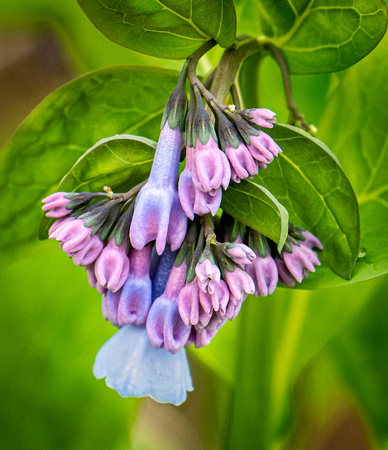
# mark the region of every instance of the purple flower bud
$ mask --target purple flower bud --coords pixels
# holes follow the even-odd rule
[[[280,283],[284,286],[286,286],[293,287],[295,284],[295,280],[293,276],[292,276],[284,262],[284,261],[277,257],[275,257],[274,260],[276,264],[278,271],[278,275]]]
[[[193,390],[189,367],[184,349],[173,355],[164,349],[157,349],[152,346],[148,338],[145,326],[128,325],[121,328],[98,352],[93,369],[94,374],[98,379],[106,377],[106,384],[117,391],[123,397],[133,396],[137,397],[150,396],[158,402],[167,402],[178,405],[185,401],[188,392]]]
[[[91,234],[91,228],[85,227],[84,223],[86,219],[78,219],[68,218],[68,220],[64,220],[61,224],[52,231],[53,226],[51,227],[49,237],[51,239],[55,239],[62,242],[62,248],[66,253],[69,252],[79,251],[82,248],[87,244],[90,238]]]
[[[241,243],[231,243],[226,246],[227,254],[236,264],[243,265],[251,264],[255,260],[256,256],[254,252],[248,246]]]
[[[272,162],[275,156],[282,151],[272,138],[264,132],[260,131],[258,136],[250,136],[251,143],[248,148],[252,156],[260,163],[268,164]]]
[[[97,280],[95,276],[94,269],[94,263],[93,262],[92,264],[85,266],[85,270],[87,273],[88,280],[90,285],[92,288],[96,288]]]
[[[251,265],[246,267],[246,271],[250,276],[253,280],[255,285],[255,296],[266,296],[273,293],[276,287],[278,280],[278,271],[277,266],[274,260],[267,250],[267,255],[263,258],[256,252],[256,258]]]
[[[195,270],[198,280],[198,284],[200,289],[204,292],[208,292],[212,295],[214,293],[217,285],[219,284],[221,276],[220,269],[207,258],[201,263],[197,263]]]
[[[51,239],[55,239],[56,235],[55,231],[59,228],[64,224],[75,220],[73,217],[64,217],[56,220],[50,228],[49,231],[49,238]]]
[[[320,265],[318,258],[316,253],[301,242],[300,246],[292,245],[293,252],[289,253],[284,251],[283,256],[284,262],[288,270],[293,277],[300,283],[301,283],[304,278],[307,278],[309,271],[315,272],[314,264],[316,265]]]
[[[178,305],[178,300],[179,294],[184,285],[186,269],[186,264],[184,263],[178,267],[174,266],[171,271],[164,293],[159,297],[155,301],[152,305],[148,315],[146,326],[150,341],[155,348],[159,348],[163,347],[171,353],[176,353],[184,346],[190,333],[190,328],[185,325],[179,314]]]
[[[178,301],[178,310],[184,324],[188,327],[193,324],[194,325],[198,324],[199,316],[199,290],[196,278],[194,278],[191,282],[185,285],[182,289],[179,294]]]
[[[195,187],[192,178],[192,172],[186,169],[181,174],[179,181],[179,185],[178,189],[180,201],[183,209],[188,217],[192,220],[194,219],[194,214],[203,215],[210,213],[215,216],[221,204],[222,194],[221,187],[212,192],[213,195],[201,191]]]
[[[199,323],[195,328],[198,330],[204,329],[208,331],[217,330],[219,330],[226,322],[227,318],[218,311],[216,312],[214,311],[211,316],[209,320],[207,321],[206,325],[202,326],[203,325]]]
[[[210,212],[214,216],[216,215],[220,207],[221,202],[222,198],[222,191],[221,187],[210,193],[205,193],[201,191],[197,190],[196,191],[195,204],[194,202],[193,212],[198,215],[204,215]]]
[[[226,270],[225,273],[225,280],[229,288],[232,295],[239,301],[243,301],[246,297],[247,294],[253,294],[255,291],[255,286],[253,281],[251,277],[243,270],[236,266],[235,267],[233,272]]]
[[[307,231],[302,231],[303,236],[305,237],[305,241],[299,241],[300,244],[305,246],[311,249],[314,247],[315,247],[321,250],[323,249],[323,246],[319,239],[311,233]]]
[[[127,245],[126,239],[118,248],[115,243],[115,239],[111,239],[108,244],[103,250],[95,263],[95,273],[97,280],[100,284],[102,286],[114,292],[118,291],[124,283],[128,275],[130,264],[126,249]]]
[[[208,141],[204,146],[198,137],[194,153],[192,167],[192,177],[195,187],[203,192],[211,192],[215,193],[218,188],[222,185],[226,190],[229,184],[231,173],[230,164],[224,152],[218,148],[217,144],[211,134]]]
[[[238,299],[232,299],[232,297],[228,304],[225,312],[223,316],[227,319],[231,321],[236,317],[240,310],[241,309],[242,301],[235,301]]]
[[[63,197],[69,193],[65,192],[57,192],[52,194],[41,201],[45,203],[45,204],[42,208],[43,211],[50,211],[45,216],[52,218],[60,218],[66,216],[71,213],[71,209],[66,209],[66,205],[72,200]]]
[[[89,265],[85,266],[85,270],[87,271],[88,280],[91,287],[96,288],[96,289],[100,294],[104,295],[107,291],[107,289],[100,285],[97,280],[95,274],[95,265],[96,264],[92,263]]]
[[[208,330],[197,330],[196,328],[192,327],[190,335],[187,342],[185,346],[187,347],[193,344],[196,348],[200,348],[208,345],[213,337],[215,336],[218,331],[218,329]]]
[[[268,109],[262,108],[258,108],[256,109],[250,109],[242,111],[245,112],[249,113],[249,114],[254,117],[247,119],[251,122],[261,127],[270,128],[272,128],[274,123],[278,120],[274,117],[277,114]]]
[[[151,306],[152,298],[152,285],[149,274],[152,250],[152,245],[147,245],[141,250],[132,249],[130,255],[130,269],[129,274],[121,290],[120,301],[118,311],[118,322],[120,326],[134,323],[138,325],[145,324],[148,313]]]
[[[178,250],[183,241],[186,233],[187,223],[187,218],[179,200],[177,185],[178,170],[182,141],[182,133],[179,128],[171,129],[167,120],[160,135],[149,179],[139,193],[136,201],[134,213],[130,229],[130,239],[133,247],[140,250],[149,242],[156,240],[156,250],[159,255],[163,252],[167,241],[171,246],[172,251]]]
[[[199,297],[200,303],[203,308],[207,313],[211,313],[212,310],[217,311],[224,311],[229,301],[230,292],[228,287],[224,280],[220,280],[219,284],[214,284],[214,291],[211,295],[209,292],[204,292],[200,289]]]
[[[102,251],[104,246],[97,233],[89,238],[83,248],[79,250],[72,253],[73,260],[74,264],[82,266],[86,266],[92,264],[98,257]]]
[[[117,326],[119,325],[118,320],[118,309],[120,298],[120,291],[114,292],[107,290],[103,295],[102,305],[102,309],[103,315],[106,320],[110,321],[112,325]]]
[[[199,292],[197,300],[206,314],[211,315],[213,310],[212,297],[210,293],[208,291],[204,292],[203,290],[199,289]],[[217,306],[217,310],[219,308],[219,304],[215,306]],[[198,284],[198,280],[196,277],[195,280],[197,280],[197,284]],[[216,300],[218,299],[216,296]]]
[[[258,163],[253,157],[248,149],[244,143],[240,142],[238,148],[234,148],[228,142],[226,145],[226,155],[228,158],[232,167],[232,171],[231,176],[234,182],[238,182],[242,179],[252,177],[258,173]]]
[[[183,209],[187,217],[193,220],[194,218],[194,207],[196,195],[196,189],[194,185],[192,180],[191,171],[186,168],[181,174],[179,180],[178,190],[180,202]]]

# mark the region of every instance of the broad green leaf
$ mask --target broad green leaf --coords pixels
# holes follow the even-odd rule
[[[117,136],[103,139],[82,155],[64,177],[56,190],[67,192],[101,192],[104,186],[109,186],[115,192],[125,192],[146,179],[150,172],[156,146],[156,142],[141,137],[129,135],[117,135]],[[47,232],[52,221],[44,215],[39,228],[39,239],[45,239],[49,236]]]
[[[55,191],[61,179],[81,156],[99,140],[115,134],[138,134],[157,140],[164,107],[170,94],[174,90],[178,77],[178,73],[171,71],[133,66],[121,66],[91,73],[70,82],[49,95],[30,115],[20,127],[0,154],[0,202],[2,214],[0,218],[1,238],[0,249],[5,250],[27,243],[36,238],[36,232],[41,216],[41,199]]]
[[[324,250],[320,254],[320,259],[328,264],[331,269],[344,278],[349,279],[358,254],[360,237],[358,207],[357,200],[349,182],[336,160],[326,146],[321,142],[299,129],[288,125],[278,125],[267,131],[284,151],[270,164],[266,170],[261,170],[254,180],[258,183],[264,185],[288,211],[291,223],[306,229],[318,237],[324,246]]]
[[[79,4],[92,22],[106,37],[123,46],[141,53],[169,59],[182,59],[187,57],[213,37],[221,47],[230,47],[234,42],[236,27],[236,21],[234,8],[232,0],[125,0],[121,1],[113,0],[78,0]]]
[[[244,180],[239,184],[232,182],[224,193],[221,206],[226,212],[248,226],[260,232],[278,244],[279,251],[281,251],[288,234],[288,212],[267,189],[249,180]]]
[[[378,43],[385,33],[387,17],[387,7],[384,0],[334,0],[329,2],[325,0],[280,0],[276,2],[269,0],[258,0],[258,4],[262,29],[272,43],[279,47],[285,55],[291,73],[321,73],[339,71],[352,65],[367,55]]]
[[[371,55],[341,76],[333,76],[330,101],[319,128],[321,135],[337,155],[355,190],[360,207],[361,229],[361,253],[353,272],[352,282],[362,281],[388,272],[388,140],[387,134],[388,124],[388,110],[383,100],[388,98],[388,87],[384,79],[375,76],[376,69],[388,70],[386,56],[388,49],[388,36],[382,43]],[[338,285],[344,282],[324,268],[306,281],[306,286]]]

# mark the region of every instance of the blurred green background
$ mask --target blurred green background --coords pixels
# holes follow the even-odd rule
[[[55,242],[35,242],[19,250],[1,255],[0,374],[0,449],[103,449],[211,449],[224,448],[361,449],[388,448],[388,313],[387,276],[320,291],[278,290],[269,298],[249,298],[237,319],[223,328],[209,347],[189,353],[195,390],[181,407],[158,404],[151,400],[121,399],[118,394],[93,377],[92,368],[97,350],[116,330],[102,318],[100,295],[89,287],[86,275],[80,267],[75,267]],[[44,97],[60,85],[88,71],[119,64],[144,64],[179,69],[183,63],[158,59],[134,53],[110,42],[95,29],[75,2],[40,0],[2,0],[0,6],[0,147],[4,145],[20,122]],[[318,135],[336,153],[329,120],[325,118],[325,110],[330,101],[329,89],[341,81],[342,73],[330,75],[294,76],[292,80],[297,104],[309,122],[318,126]],[[278,122],[287,122],[287,116],[279,71],[271,60],[265,60],[261,69],[260,86],[261,105],[277,111]],[[337,155],[351,181],[357,185],[357,176],[342,153]],[[205,73],[220,53],[216,50],[203,60],[201,70]],[[387,98],[382,97],[379,103],[382,113],[387,110]]]

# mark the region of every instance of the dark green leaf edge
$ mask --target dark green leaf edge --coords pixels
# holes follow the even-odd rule
[[[226,48],[232,46],[235,39],[237,22],[235,8],[232,0],[220,0],[221,19],[215,31],[213,23],[205,23],[207,17],[205,8],[195,8],[195,12],[201,17],[197,20],[202,24],[201,28],[193,19],[193,8],[191,0],[190,13],[188,17],[176,11],[159,0],[155,2],[162,6],[161,10],[151,14],[156,21],[155,16],[161,11],[174,17],[181,24],[177,27],[182,33],[182,27],[188,27],[187,35],[177,33],[163,28],[152,29],[150,24],[133,24],[127,21],[129,14],[123,10],[118,11],[119,2],[113,7],[106,5],[103,1],[87,0],[76,0],[86,15],[98,30],[103,33],[106,37],[117,44],[143,54],[168,59],[183,59],[188,57],[210,39],[215,39],[221,47]],[[148,34],[157,34],[153,39],[149,39]],[[107,13],[110,20],[104,20],[104,13]],[[146,12],[143,16],[143,23],[147,20]],[[135,23],[137,19],[139,15],[133,15]]]
[[[312,136],[303,130],[288,124],[277,124],[275,129],[267,130],[268,134],[272,135],[272,131],[276,131],[276,128],[288,129],[312,141],[328,154],[338,166],[342,173],[343,179],[347,180],[348,184],[352,191],[354,200],[356,201],[358,210],[358,217],[357,228],[358,232],[357,236],[358,244],[357,251],[353,250],[345,233],[345,238],[350,251],[353,256],[352,263],[347,274],[337,272],[333,266],[329,268],[346,280],[351,280],[351,275],[358,257],[358,251],[360,243],[360,222],[359,209],[357,199],[353,189],[348,179],[342,170],[337,158],[322,141]],[[281,159],[294,166],[296,165],[283,153],[280,156]],[[282,147],[282,142],[290,138],[277,138],[276,136],[272,136],[275,141]],[[326,205],[325,199],[322,196],[312,185],[313,189],[321,200]],[[307,182],[311,185],[311,181],[305,177]],[[332,215],[330,208],[327,208],[330,212]]]
[[[288,221],[289,217],[288,212],[284,206],[264,187],[250,180],[244,180],[240,184],[234,183],[228,187],[228,191],[224,192],[221,207],[226,212],[248,226],[260,232],[276,242],[278,246],[279,253],[282,250],[288,234]],[[246,216],[242,216],[235,206],[240,202],[232,201],[233,197],[231,195],[235,191],[239,195],[243,194],[254,198],[262,203],[265,208],[268,208],[275,212],[279,217],[280,232],[274,233],[269,233],[267,227],[263,226],[264,224],[260,223],[260,219],[251,214]],[[256,191],[260,191],[265,195],[260,197],[256,197],[250,192],[244,191],[244,186],[253,187]],[[251,209],[253,213],[253,207]]]
[[[368,35],[370,40],[375,39],[374,45],[364,54],[358,55],[351,63],[345,64],[339,62],[335,65],[327,66],[327,61],[323,61],[327,67],[321,66],[320,70],[313,69],[313,70],[306,69],[306,64],[302,62],[301,64],[295,63],[293,58],[296,54],[311,53],[315,49],[306,48],[288,47],[287,44],[303,27],[303,23],[310,12],[316,10],[311,6],[316,0],[311,0],[303,12],[297,17],[292,27],[287,32],[280,36],[264,38],[264,41],[270,42],[281,49],[289,60],[289,65],[290,73],[295,74],[307,74],[330,73],[343,70],[357,63],[366,56],[376,47],[383,37],[387,29],[387,20],[388,10],[386,1],[380,0],[380,8],[376,10],[373,14],[384,13],[385,21],[385,27],[381,29],[376,38]],[[335,48],[339,53],[339,48],[352,42],[351,40],[339,45],[323,45],[316,50],[319,51],[323,49]],[[339,5],[334,5],[330,8],[326,7],[328,9],[337,9],[342,10],[346,7]],[[366,14],[357,11],[360,17]],[[353,34],[353,35],[362,29],[359,27]],[[342,60],[339,56],[338,61]],[[362,30],[366,34],[366,30]],[[368,13],[367,16],[373,13]]]

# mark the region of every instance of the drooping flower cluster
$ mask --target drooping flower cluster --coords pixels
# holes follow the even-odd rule
[[[102,309],[104,317],[120,330],[101,348],[96,358],[94,373],[123,396],[150,396],[159,401],[180,404],[186,399],[186,392],[193,389],[184,347],[193,345],[198,348],[207,345],[226,322],[235,319],[248,294],[263,296],[273,293],[278,282],[290,287],[301,281],[320,264],[313,247],[322,248],[320,241],[310,233],[290,224],[286,242],[279,254],[277,245],[256,230],[247,227],[224,212],[220,220],[215,216],[221,204],[222,189],[227,189],[230,183],[254,176],[268,165],[281,150],[269,135],[255,127],[272,127],[275,122],[274,113],[265,109],[241,110],[234,114],[214,101],[209,101],[215,120],[214,127],[204,105],[198,85],[193,84],[188,113],[185,87],[186,73],[184,68],[177,86],[166,106],[150,177],[124,194],[115,194],[108,188],[98,193],[75,193],[57,192],[44,199],[46,216],[56,220],[49,230],[49,238],[56,239],[73,262],[85,268],[90,285],[102,295]],[[186,167],[177,179],[185,132]]]

